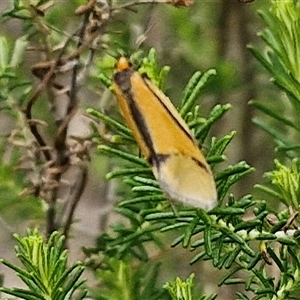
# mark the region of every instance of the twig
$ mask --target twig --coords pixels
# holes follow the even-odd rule
[[[66,238],[66,242],[67,241],[69,234],[70,228],[73,222],[73,219],[75,211],[83,193],[85,189],[87,181],[88,175],[88,170],[86,165],[81,164],[80,169],[81,167],[82,172],[82,176],[78,182],[80,184],[75,193],[71,202],[71,205],[67,216],[66,221],[63,227],[63,233]]]
[[[134,1],[126,3],[117,7],[113,8],[113,12],[114,11],[122,9],[129,9],[135,6],[149,4],[160,4],[164,3],[168,4],[172,4],[175,2],[172,0],[141,0],[139,1]]]
[[[42,151],[47,161],[51,161],[52,157],[51,153],[47,147],[47,145],[43,138],[40,134],[38,130],[36,122],[31,122],[32,118],[32,108],[34,104],[43,90],[45,89],[49,81],[53,75],[56,67],[55,63],[51,65],[50,69],[45,76],[42,81],[37,88],[34,93],[29,100],[26,107],[25,112],[26,117],[31,132],[35,138],[39,146],[44,148]]]

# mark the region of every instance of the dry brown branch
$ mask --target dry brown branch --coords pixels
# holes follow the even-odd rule
[[[74,214],[80,199],[85,189],[88,177],[88,170],[86,165],[82,164],[80,166],[81,174],[81,178],[78,179],[75,186],[79,185],[76,190],[70,202],[70,208],[67,215],[65,223],[63,226],[63,234],[65,235],[66,239],[67,240],[71,226],[73,222]]]
[[[128,2],[124,4],[117,7],[113,8],[113,12],[114,11],[122,9],[131,9],[136,6],[140,5],[151,4],[170,4],[176,7],[182,6],[186,6],[186,7],[191,5],[195,2],[192,0],[139,0],[141,1],[136,1]]]

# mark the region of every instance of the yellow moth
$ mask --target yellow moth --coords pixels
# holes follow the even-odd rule
[[[113,77],[113,89],[125,121],[131,130],[142,153],[148,161],[152,168],[153,173],[161,188],[167,196],[184,204],[187,205],[208,210],[212,209],[217,203],[217,194],[214,180],[209,166],[191,134],[188,126],[171,102],[169,98],[160,90],[147,78],[140,75],[137,71],[132,68],[130,63],[127,58],[121,57],[116,64],[116,71]]]

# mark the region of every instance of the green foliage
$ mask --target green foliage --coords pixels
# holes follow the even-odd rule
[[[277,109],[270,105],[269,100],[267,105],[256,101],[255,100],[252,104],[279,123],[278,129],[274,126],[270,126],[262,120],[254,119],[255,123],[272,135],[277,145],[277,149],[292,158],[299,157],[300,151],[299,139],[300,129],[299,115],[300,111],[300,92],[299,94],[300,82],[299,54],[300,44],[299,28],[300,18],[300,7],[298,2],[293,0],[287,1],[273,0],[269,11],[259,11],[260,15],[268,27],[259,35],[267,45],[265,52],[257,50],[253,47],[249,47],[251,51],[254,55],[267,70],[272,77],[272,81],[283,91],[284,91],[291,107],[286,102],[286,100],[279,97],[273,101],[280,101],[282,105],[277,105]]]
[[[30,82],[26,79],[20,68],[26,48],[28,43],[25,37],[17,39],[12,45],[5,36],[0,36],[0,112],[15,122],[16,126],[20,126],[21,130],[15,130],[13,134],[8,138],[9,132],[3,132],[0,141],[0,150],[3,154],[7,145],[7,140],[17,146],[7,157],[6,161],[3,161],[0,166],[0,196],[1,200],[0,205],[0,212],[4,215],[6,220],[23,220],[30,214],[32,218],[41,217],[42,213],[41,204],[38,199],[32,196],[28,196],[23,201],[19,201],[21,193],[25,196],[28,186],[28,180],[24,179],[24,172],[15,173],[15,169],[21,156],[19,149],[28,147],[31,142],[31,139],[25,125],[26,122],[23,114],[19,108],[24,102],[31,90]],[[12,177],[13,173],[16,176]]]
[[[65,239],[56,232],[52,234],[46,243],[40,234],[36,229],[32,231],[28,230],[26,238],[15,234],[14,236],[18,243],[15,249],[16,255],[20,261],[24,268],[23,269],[6,260],[2,260],[3,264],[15,271],[18,276],[27,286],[28,290],[17,288],[9,288],[1,287],[0,291],[23,299],[32,300],[36,299],[43,300],[55,299],[57,300],[78,299],[76,300],[84,299],[87,293],[82,287],[84,281],[79,279],[84,270],[84,268],[81,262],[76,262],[71,267],[67,267],[68,251],[64,249],[64,245]],[[72,299],[75,292],[80,292]]]
[[[30,83],[24,77],[20,69],[20,66],[23,61],[24,53],[28,44],[25,37],[16,40],[12,48],[7,38],[3,36],[0,36],[0,109],[6,111],[13,112],[13,110],[8,110],[15,105],[22,105],[26,97],[30,91]],[[20,112],[17,118],[21,119]]]
[[[159,273],[159,264],[154,265],[146,264],[133,266],[131,260],[119,260],[112,257],[103,260],[101,271],[96,272],[96,277],[104,286],[100,289],[94,289],[92,293],[95,299],[104,300],[109,299],[120,300],[157,299],[169,299],[168,294],[164,289],[160,288],[161,289],[156,288],[157,281],[157,277]]]
[[[221,137],[211,137],[210,132],[213,127],[225,114],[230,113],[231,104],[215,105],[206,116],[197,101],[217,71],[195,72],[184,89],[178,109],[190,127],[199,145],[204,145],[203,152],[212,168],[217,186],[219,205],[208,213],[198,209],[171,204],[161,190],[145,159],[140,156],[131,132],[124,124],[117,119],[92,108],[86,110],[96,122],[103,122],[112,134],[104,137],[98,131],[98,127],[93,123],[94,132],[92,138],[99,143],[98,153],[111,159],[117,168],[107,174],[107,179],[119,179],[130,189],[128,193],[122,185],[119,189],[120,199],[115,210],[120,218],[111,227],[111,231],[100,235],[94,248],[84,250],[87,257],[87,264],[93,271],[100,285],[91,291],[93,298],[102,300],[143,299],[216,300],[217,294],[197,296],[193,290],[194,278],[192,274],[186,281],[177,278],[160,287],[160,264],[155,262],[151,253],[164,250],[167,246],[180,247],[186,252],[192,252],[191,264],[198,264],[202,260],[209,261],[216,271],[223,270],[219,285],[242,286],[236,296],[239,300],[254,299],[300,299],[300,263],[298,215],[300,170],[299,165],[299,107],[299,29],[300,17],[299,4],[295,1],[272,1],[270,12],[260,12],[268,27],[261,35],[267,46],[266,52],[251,48],[252,52],[270,73],[275,84],[287,94],[285,99],[275,98],[284,109],[284,113],[276,106],[253,101],[253,105],[270,117],[278,126],[271,126],[266,121],[255,118],[254,122],[273,136],[279,150],[284,152],[288,158],[292,158],[289,167],[276,160],[274,169],[265,175],[271,185],[258,187],[274,198],[284,208],[279,212],[276,206],[271,207],[265,199],[257,199],[250,195],[244,195],[238,198],[233,194],[232,186],[254,170],[247,163],[242,161],[228,166],[225,153],[237,131],[230,132]],[[1,291],[23,299],[84,299],[87,292],[82,288],[83,282],[79,278],[83,271],[82,263],[78,262],[67,268],[67,252],[64,248],[64,238],[55,233],[45,243],[37,231],[29,231],[27,237],[15,236],[17,240],[16,254],[22,264],[23,269],[3,259],[4,264],[14,270],[27,286],[28,290],[2,287]],[[27,139],[26,123],[20,109],[13,109],[16,104],[21,107],[31,91],[31,86],[19,69],[30,35],[51,45],[51,38],[58,44],[58,39],[52,31],[39,19],[43,12],[39,10],[40,4],[48,4],[52,1],[12,1],[12,8],[4,12],[4,18],[17,18],[24,21],[25,36],[12,44],[4,37],[0,37],[0,91],[1,109],[9,111],[23,130],[21,138],[14,140],[27,147],[32,139]],[[146,74],[163,90],[170,67],[160,68],[153,48],[142,61],[139,71]],[[15,170],[11,164],[0,167],[2,206],[11,198],[16,199],[23,186],[22,177],[13,184],[6,177]],[[189,42],[191,53],[188,60],[193,63],[198,57],[198,40],[190,40],[191,34],[182,26],[179,31],[182,40]],[[100,65],[106,69],[105,74],[97,74],[107,88],[111,88],[107,67],[113,61],[106,57]],[[174,20],[180,18],[196,33],[199,26],[180,15],[183,11],[177,10]],[[271,264],[276,267],[277,273],[273,274],[267,266]],[[113,12],[123,11],[120,6],[111,6]],[[80,57],[76,51],[68,59]],[[47,20],[55,19],[53,10]],[[95,49],[91,49],[90,60],[94,57]],[[49,55],[48,60],[57,59]],[[60,164],[54,171],[62,169]],[[78,75],[74,66],[73,74]],[[103,19],[94,19],[102,23]],[[64,47],[70,46],[67,41]]]
[[[164,288],[168,290],[172,298],[172,300],[190,300],[194,299],[193,294],[194,278],[195,278],[194,274],[192,274],[184,281],[177,277],[173,282],[169,282],[165,284]],[[210,296],[203,296],[198,299],[200,300],[212,300],[216,299],[217,295],[218,294],[214,294]]]
[[[23,20],[27,20],[31,18],[30,9],[28,8],[30,8],[29,4],[36,5],[38,1],[31,1],[31,3],[25,0],[25,1],[14,0],[12,8],[8,9],[3,13],[3,17],[14,18]]]
[[[19,201],[21,195],[24,191],[25,186],[24,183],[24,176],[21,172],[15,176],[13,181],[10,175],[14,173],[15,163],[12,159],[12,163],[8,164],[4,164],[0,165],[0,183],[1,181],[0,190],[0,210],[3,217],[6,221],[10,220],[14,220],[14,225],[17,225],[18,221],[27,220],[29,214],[32,219],[37,219],[41,220],[42,216],[42,209],[41,204],[39,200],[32,196],[28,196],[24,197],[23,201]]]
[[[283,165],[277,160],[275,160],[275,170],[267,173],[265,175],[274,187],[274,189],[270,189],[261,185],[257,185],[258,188],[266,192],[272,196],[276,198],[286,205],[286,206],[291,208],[295,211],[297,211],[299,207],[300,191],[300,165],[298,159],[294,159],[291,163],[291,167],[287,167]]]
[[[277,126],[270,126],[266,121],[259,119],[254,119],[255,123],[272,135],[277,146],[277,150],[284,153],[287,158],[291,159],[290,166],[286,166],[277,160],[275,162],[275,170],[266,173],[266,178],[271,182],[272,188],[257,184],[257,187],[278,200],[293,211],[298,211],[299,205],[299,178],[300,173],[299,166],[300,145],[299,147],[300,127],[299,117],[300,111],[300,96],[299,91],[300,83],[299,62],[298,62],[300,42],[299,34],[300,12],[300,7],[298,1],[283,1],[273,0],[269,11],[259,11],[260,16],[262,17],[267,27],[260,35],[267,46],[264,52],[258,50],[251,46],[250,49],[254,55],[267,70],[272,77],[272,81],[285,93],[286,98],[280,97],[276,98],[277,106],[266,104],[256,101],[252,101],[252,104],[276,122]]]
[[[299,228],[298,224],[300,170],[299,165],[299,139],[300,125],[299,121],[300,101],[299,86],[300,82],[299,63],[299,50],[300,42],[299,37],[300,7],[298,1],[283,1],[273,0],[269,11],[258,11],[268,27],[260,35],[267,47],[265,52],[249,47],[254,55],[272,76],[272,80],[285,94],[286,98],[277,98],[277,105],[266,105],[256,101],[251,102],[256,107],[278,123],[278,127],[270,126],[264,121],[255,118],[254,122],[267,132],[272,135],[277,146],[277,150],[283,152],[287,158],[292,158],[288,167],[275,159],[275,169],[265,174],[270,183],[270,187],[255,185],[260,189],[283,204],[286,208],[281,212],[273,211],[276,216],[275,220],[268,220],[271,226],[270,233],[277,236],[277,241],[282,244],[277,251],[265,240],[263,253],[268,254],[281,272],[276,285],[271,277],[262,268],[256,272],[256,278],[264,285],[259,294],[262,298],[268,296],[268,299],[298,299],[300,294],[299,275]],[[245,295],[241,295],[241,299],[247,299]]]
[[[154,48],[151,48],[149,52],[148,56],[143,59],[142,64],[140,69],[139,67],[139,71],[142,75],[144,73],[148,75],[148,76],[156,86],[157,86],[161,89],[164,89],[165,80],[168,73],[170,69],[168,66],[164,66],[160,71],[157,61],[157,56],[156,52]]]
[[[244,284],[246,290],[250,291],[259,298],[274,299],[274,295],[283,294],[290,297],[297,293],[296,282],[292,285],[284,276],[277,286],[266,270],[266,265],[271,264],[273,260],[286,275],[288,266],[293,273],[297,272],[298,261],[296,251],[298,243],[298,230],[285,230],[290,228],[293,216],[287,211],[280,213],[274,212],[276,218],[274,222],[268,221],[269,210],[265,201],[253,199],[251,195],[247,195],[238,200],[228,192],[231,186],[253,170],[244,161],[215,173],[219,197],[219,206],[207,213],[203,211],[176,206],[176,212],[169,204],[150,171],[144,159],[132,153],[131,146],[135,144],[129,131],[120,123],[93,109],[87,109],[90,114],[106,123],[115,132],[108,145],[100,145],[98,148],[103,154],[126,161],[126,167],[112,172],[107,175],[108,179],[120,177],[130,186],[133,196],[119,202],[116,211],[128,220],[129,226],[119,224],[113,227],[114,235],[105,234],[99,237],[98,246],[94,251],[101,251],[104,255],[118,257],[123,260],[129,257],[144,261],[149,259],[146,245],[151,242],[160,247],[164,247],[159,235],[173,232],[177,236],[171,244],[173,248],[179,245],[195,253],[191,261],[192,265],[200,260],[210,260],[216,269],[229,269],[228,274],[220,281],[220,285]],[[230,109],[230,105],[218,105],[212,109],[210,115],[206,118],[199,116],[199,107],[195,103],[212,73],[210,71],[202,75],[197,72],[192,78],[185,89],[182,101],[179,105],[182,114],[192,129],[200,144],[204,143],[208,137],[209,129]],[[279,172],[271,172],[266,176],[273,178],[272,183],[274,190],[278,189],[283,196],[278,199],[288,206],[291,202],[296,208],[297,188],[298,169],[294,167],[292,172],[286,169],[280,178]],[[212,138],[206,156],[214,170],[219,163],[225,160],[224,152],[234,136],[234,131],[220,139]],[[246,294],[238,293],[239,299],[249,299]],[[246,275],[246,279],[239,278],[238,274],[243,271]],[[118,144],[122,139],[127,141],[126,146]],[[252,248],[254,242],[260,245],[259,249]],[[250,212],[254,214],[252,218],[244,218]],[[276,246],[281,249],[279,256],[275,250]],[[294,262],[289,267],[286,261]]]

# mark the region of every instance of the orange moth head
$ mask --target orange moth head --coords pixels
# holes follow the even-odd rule
[[[120,57],[116,63],[115,66],[116,71],[119,72],[129,69],[132,65],[129,60],[125,57]]]

